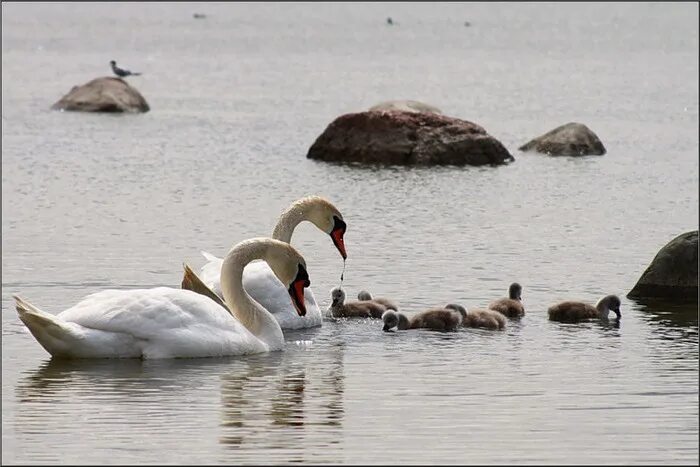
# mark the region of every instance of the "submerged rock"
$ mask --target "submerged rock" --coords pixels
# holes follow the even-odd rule
[[[394,100],[383,102],[374,106],[369,109],[370,111],[377,110],[395,110],[411,112],[425,112],[437,114],[442,114],[441,110],[433,106],[414,100]]]
[[[698,292],[698,230],[681,234],[669,242],[659,251],[633,288],[628,294],[627,298],[646,297],[688,299],[694,298],[697,300]]]
[[[495,165],[509,163],[515,159],[500,142],[487,133],[485,129],[475,123],[432,113],[422,113],[390,110],[386,111],[371,110],[364,112],[343,115],[334,120],[316,140],[308,151],[307,158],[328,161],[409,165]]]
[[[606,150],[598,136],[585,125],[580,123],[571,122],[556,128],[545,134],[535,138],[519,148],[522,151],[532,151],[532,150],[554,156],[569,156],[602,155],[606,153]]]
[[[79,111],[92,112],[149,112],[149,106],[142,95],[125,81],[119,78],[109,77],[100,77],[80,86],[74,86],[69,93],[64,96],[51,107],[55,110]]]

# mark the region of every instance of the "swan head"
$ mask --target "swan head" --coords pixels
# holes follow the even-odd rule
[[[521,297],[522,287],[517,283],[512,283],[509,288],[509,298],[512,299],[521,301]]]
[[[111,60],[110,63],[110,65],[114,66],[116,65],[116,61],[115,60]]]
[[[399,326],[399,320],[398,313],[392,310],[388,310],[383,313],[382,318],[384,324],[383,329],[384,332],[391,332],[392,328]]]
[[[286,243],[273,240],[279,248],[275,248],[272,254],[267,254],[266,261],[274,273],[278,278],[287,288],[293,304],[299,316],[305,316],[306,312],[304,293],[304,289],[310,285],[309,277],[306,268],[306,263],[302,256],[290,245]]]
[[[331,307],[339,306],[344,304],[345,297],[345,293],[341,288],[337,287],[333,289],[332,288],[331,294],[332,302]]]
[[[364,290],[361,290],[358,294],[357,296],[358,300],[363,301],[372,300],[372,296],[371,295],[368,291]]]
[[[614,312],[618,320],[621,318],[621,314],[620,310],[621,302],[619,298],[615,295],[608,295],[602,299],[599,303],[597,308],[604,311],[604,315],[607,317],[608,310]]]
[[[324,198],[317,196],[313,196],[299,200],[308,206],[307,218],[321,230],[325,232],[331,236],[333,243],[341,255],[343,259],[347,259],[346,249],[344,243],[344,237],[347,227],[339,210],[329,201]]]
[[[461,305],[457,304],[456,304],[451,303],[445,306],[446,309],[450,309],[458,312],[462,317],[462,319],[465,319],[467,314],[466,308]]]

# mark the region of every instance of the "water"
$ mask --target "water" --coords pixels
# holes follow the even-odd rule
[[[678,234],[698,227],[698,4],[307,4],[303,5],[241,4],[175,4],[3,5],[2,108],[2,463],[694,463],[698,463],[698,304],[637,303],[623,298],[621,326],[564,325],[546,320],[546,307],[559,300],[573,298],[594,302],[607,293],[627,294],[660,247]],[[398,301],[408,312],[451,301],[477,307],[505,294],[510,281],[521,282],[527,316],[501,333],[470,330],[450,334],[424,332],[382,333],[379,321],[325,322],[321,328],[286,334],[286,352],[259,356],[179,361],[53,362],[16,317],[10,295],[17,293],[55,314],[98,289],[179,285],[183,260],[199,268],[201,248],[221,255],[240,239],[271,234],[278,215],[290,202],[309,193],[327,196],[341,209],[348,224],[345,286],[351,298],[362,288]],[[482,125],[510,149],[517,162],[499,168],[362,168],[305,160],[307,148],[334,117],[394,98],[418,99]],[[153,108],[145,115],[107,116],[52,112],[47,109],[73,86],[108,73],[110,60],[144,75],[131,80]],[[516,151],[527,140],[568,121],[583,121],[599,135],[609,152],[603,157],[555,159]],[[298,228],[292,242],[305,256],[317,300],[327,306],[330,289],[338,284],[343,262],[328,238],[306,223]],[[194,11],[208,14],[205,20],[192,19]]]

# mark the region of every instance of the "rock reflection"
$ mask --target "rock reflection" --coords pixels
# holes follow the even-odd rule
[[[690,301],[640,298],[630,299],[636,309],[644,312],[645,317],[648,321],[678,328],[694,328],[696,335],[698,326],[698,312],[699,310],[697,301]]]

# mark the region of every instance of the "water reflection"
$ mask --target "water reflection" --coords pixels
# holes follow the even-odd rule
[[[699,310],[697,301],[690,300],[672,300],[641,298],[630,299],[634,304],[634,308],[643,312],[648,321],[670,326],[683,328],[694,327],[697,334],[698,322],[698,314]]]
[[[245,451],[255,452],[264,449],[274,450],[287,462],[304,462],[311,458],[317,459],[330,444],[338,444],[344,416],[343,400],[344,394],[343,357],[343,344],[329,347],[323,351],[307,352],[297,349],[247,359],[240,367],[221,376],[221,429],[220,443],[237,452],[236,460]]]

